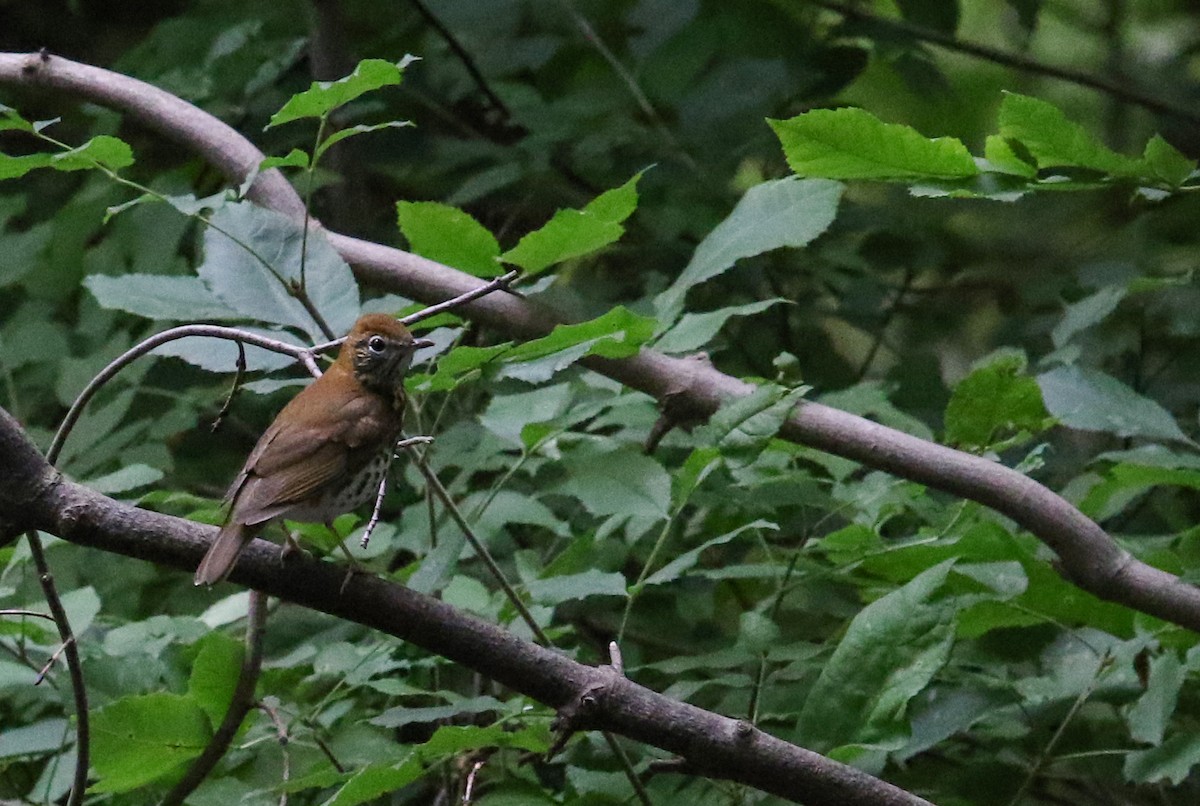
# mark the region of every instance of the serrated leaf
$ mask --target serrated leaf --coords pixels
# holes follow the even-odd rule
[[[193,662],[188,684],[188,692],[193,701],[202,708],[213,725],[220,724],[232,702],[234,692],[241,672],[244,648],[240,642],[222,632],[216,631],[207,634],[198,644],[199,650]]]
[[[775,435],[803,395],[808,391],[808,386],[790,390],[770,383],[756,388],[750,395],[726,401],[697,435],[706,444],[716,445],[727,461],[736,466],[749,464],[757,457]]]
[[[366,93],[388,86],[398,85],[402,81],[404,68],[416,59],[409,55],[396,63],[378,59],[367,59],[360,62],[351,74],[336,81],[328,82],[313,82],[309,89],[295,95],[277,112],[271,117],[268,128],[303,118],[320,117]]]
[[[467,272],[477,277],[492,277],[501,274],[503,270],[497,259],[500,253],[499,244],[493,235],[469,214],[455,207],[435,202],[402,202],[396,204],[399,226],[413,251],[422,256]]]
[[[671,481],[669,476],[658,462],[633,448],[624,446],[609,451],[590,444],[584,444],[563,456],[563,463],[569,476],[559,489],[574,496],[593,514],[603,516],[621,514],[657,520],[667,517],[670,498]]]
[[[367,721],[371,724],[391,729],[414,723],[428,723],[441,721],[465,714],[473,715],[494,712],[504,712],[510,709],[503,703],[490,695],[456,699],[447,705],[415,707],[405,705],[388,709]]]
[[[1077,366],[1062,366],[1039,375],[1037,379],[1047,410],[1065,425],[1076,429],[1111,433],[1121,437],[1141,437],[1149,439],[1190,441],[1167,411],[1154,401],[1139,394],[1125,384],[1099,371]]]
[[[1129,709],[1127,717],[1131,738],[1135,741],[1157,745],[1162,743],[1168,724],[1175,711],[1181,689],[1186,676],[1186,671],[1178,655],[1172,650],[1167,650],[1150,660],[1150,670],[1145,691]]]
[[[789,166],[798,176],[831,179],[960,179],[975,176],[979,170],[967,149],[959,140],[947,137],[929,139],[907,125],[885,123],[863,109],[849,107],[837,109],[816,109],[787,120],[768,120],[781,143]]]
[[[1200,761],[1200,732],[1193,730],[1185,730],[1169,738],[1160,745],[1144,750],[1126,754],[1123,772],[1126,779],[1132,783],[1149,784],[1165,781],[1177,786],[1187,778],[1191,771]]]
[[[578,601],[594,596],[613,596],[625,598],[626,594],[626,581],[623,575],[613,572],[603,572],[596,569],[590,569],[577,574],[570,574],[530,580],[526,584],[526,589],[533,601],[539,604],[552,606],[568,601]]]
[[[999,112],[1000,136],[1019,142],[1036,160],[1039,168],[1079,167],[1117,175],[1136,175],[1139,171],[1138,161],[1117,153],[1100,143],[1093,135],[1080,125],[1069,121],[1060,109],[1042,100],[1006,91]]]
[[[1177,187],[1187,180],[1197,168],[1197,161],[1187,158],[1156,133],[1148,142],[1144,150],[1143,160],[1153,176],[1173,187]]]
[[[665,584],[680,578],[688,571],[696,566],[703,552],[715,546],[727,543],[748,530],[759,529],[778,530],[778,525],[761,519],[744,525],[724,534],[706,541],[702,544],[680,555],[644,580],[644,586]]]
[[[33,124],[24,118],[13,108],[0,104],[0,131],[13,130],[23,131],[29,133],[34,133],[36,130]]]
[[[730,318],[755,315],[778,303],[789,302],[780,297],[761,301],[723,308],[713,311],[701,313],[685,313],[679,319],[661,338],[655,345],[658,350],[667,353],[680,353],[694,351],[709,343]]]
[[[989,447],[1000,431],[1040,431],[1048,417],[1037,381],[1025,375],[1026,359],[1022,353],[1001,352],[975,369],[956,385],[945,412],[946,441],[952,444],[981,447]]]
[[[0,180],[19,178],[36,169],[50,166],[52,155],[46,154],[35,154],[15,156],[0,153]]]
[[[1051,335],[1054,346],[1060,348],[1067,344],[1074,336],[1100,323],[1111,313],[1128,294],[1128,290],[1121,286],[1104,286],[1095,293],[1067,306],[1062,319],[1054,328]]]
[[[385,129],[398,128],[405,128],[413,126],[412,121],[388,121],[377,124],[359,124],[338,130],[321,142],[316,151],[316,156],[318,160],[335,144],[352,137]]]
[[[334,795],[324,802],[322,806],[354,806],[376,800],[382,796],[400,789],[421,777],[425,770],[417,758],[411,757],[399,764],[371,764],[357,771]]]
[[[541,228],[525,235],[517,245],[500,256],[503,261],[520,267],[529,275],[536,274],[562,261],[592,253],[618,240],[625,231],[621,223],[636,209],[636,185],[642,174],[640,172],[621,186],[603,193],[581,210],[560,210]]]
[[[949,560],[925,571],[900,588],[867,605],[852,620],[846,632],[808,694],[797,724],[802,745],[821,752],[853,742],[886,741],[900,733],[907,702],[926,687],[948,658],[953,643],[955,611],[953,604],[933,602],[933,596],[945,581],[954,561]]]
[[[81,482],[86,486],[95,491],[107,495],[113,495],[123,493],[153,484],[160,480],[164,474],[160,469],[139,463],[126,466],[118,470],[100,477],[92,478]]]
[[[199,277],[138,274],[126,274],[117,276],[93,275],[84,278],[83,282],[102,307],[124,311],[155,320],[188,321],[241,319],[245,317],[218,299]]]
[[[92,760],[98,780],[91,792],[126,792],[154,781],[176,769],[200,753],[211,737],[209,722],[203,710],[190,698],[170,693],[155,693],[122,698],[95,712],[92,717]]]
[[[250,319],[300,329],[315,343],[327,338],[303,304],[289,292],[288,284],[300,282],[304,234],[300,224],[281,214],[247,203],[237,203],[223,206],[211,218],[213,225],[204,232],[204,259],[196,270],[216,297],[230,308]],[[356,283],[349,267],[333,248],[320,230],[311,227],[308,233],[304,277],[307,296],[336,336],[348,332],[359,313],[359,297]]]
[[[309,155],[305,152],[298,148],[293,148],[286,156],[274,156],[268,157],[259,164],[258,170],[261,172],[277,168],[286,167],[305,168],[309,168]]]
[[[1037,166],[1033,165],[1021,158],[1008,140],[998,135],[988,135],[985,141],[985,159],[989,162],[991,169],[1027,179],[1035,179],[1037,175]]]
[[[666,324],[674,321],[682,311],[684,299],[689,289],[725,272],[739,260],[782,247],[803,247],[824,232],[834,220],[843,188],[841,184],[823,180],[805,180],[789,177],[753,186],[740,200],[728,217],[714,228],[697,247],[687,266],[673,284],[656,298],[654,303],[660,321]]]
[[[94,169],[99,165],[115,170],[132,165],[134,161],[132,151],[128,144],[118,138],[106,135],[100,135],[77,147],[52,156],[48,167],[63,171],[70,171]]]

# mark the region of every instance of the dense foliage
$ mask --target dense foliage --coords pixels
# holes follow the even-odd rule
[[[1192,632],[1085,593],[1057,574],[1048,548],[991,510],[775,436],[796,402],[812,399],[1022,470],[1071,501],[1141,559],[1192,581],[1200,577],[1196,516],[1200,294],[1193,279],[1196,210],[1195,15],[1181,2],[1011,0],[998,4],[900,0],[840,10],[809,2],[458,0],[433,5],[314,2],[312,7],[201,1],[112,13],[0,5],[0,50],[49,50],[145,79],[223,118],[274,156],[327,228],[394,244],[483,278],[521,268],[519,290],[578,324],[524,343],[449,314],[422,325],[437,345],[410,379],[410,432],[435,436],[427,458],[555,645],[587,663],[605,663],[614,638],[635,681],[860,767],[938,803],[1196,802],[1198,639]],[[411,312],[411,301],[359,286],[335,250],[282,216],[254,207],[209,168],[111,111],[5,88],[0,130],[0,401],[44,447],[78,391],[108,362],[142,338],[180,321],[239,324],[301,344],[328,337],[286,286],[299,278],[330,331],[340,335],[361,311]],[[586,733],[547,763],[552,712],[438,658],[329,617],[282,605],[269,614],[259,700],[228,755],[188,803],[435,803],[464,796],[478,803],[625,803],[634,795],[606,741]],[[226,707],[241,663],[246,592],[194,589],[189,576],[48,539],[49,557],[82,652],[93,717],[93,803],[153,802],[207,742]],[[231,344],[177,341],[120,373],[88,408],[58,462],[72,478],[143,507],[217,523],[224,484],[304,374],[284,357],[247,349],[250,373],[216,434],[208,429],[228,396],[238,352]],[[0,615],[0,801],[52,803],[70,787],[73,753],[69,686],[60,666],[31,686],[59,645],[49,621]],[[366,512],[337,521],[347,546],[371,568],[526,636],[531,632],[412,466],[404,464],[367,551],[357,549]],[[583,356],[629,357],[645,346],[678,355],[700,353],[758,389],[697,428],[671,430],[651,454],[642,449],[660,416],[654,400],[578,364]],[[646,784],[651,802],[761,803],[767,795],[697,777],[657,775]],[[26,545],[0,547],[0,608],[45,610]],[[1108,77],[1121,93],[1044,76],[1043,64]],[[1025,68],[935,42],[977,41],[1022,60]],[[323,528],[303,528],[314,553],[335,548]],[[662,753],[623,743],[639,772]]]

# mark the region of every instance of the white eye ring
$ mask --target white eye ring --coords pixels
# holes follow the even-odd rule
[[[368,349],[373,353],[380,354],[384,352],[386,347],[386,340],[380,336],[376,335],[369,338],[367,344]]]

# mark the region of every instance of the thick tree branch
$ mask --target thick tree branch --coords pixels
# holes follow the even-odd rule
[[[841,411],[813,403],[802,403],[780,432],[784,437],[989,506],[1032,532],[1060,556],[1059,570],[1065,577],[1090,593],[1200,632],[1200,589],[1131,557],[1096,524],[1049,489],[1013,470],[988,460],[928,442]],[[235,130],[180,99],[143,82],[101,69],[42,54],[0,54],[0,84],[23,85],[73,93],[127,112],[149,126],[197,151],[237,183],[260,165],[263,155]],[[589,367],[694,415],[703,416],[715,411],[722,400],[747,394],[752,387],[705,364],[645,350],[627,360],[584,359]],[[479,287],[478,278],[398,249],[329,232],[330,242],[352,266],[359,281],[433,304]],[[462,307],[459,312],[516,338],[542,335],[558,322],[552,313],[532,302],[507,294],[492,294]],[[274,170],[259,174],[249,193],[258,203],[303,220],[305,207],[293,188]]]
[[[230,579],[264,593],[385,632],[472,669],[556,709],[569,709],[576,729],[610,730],[679,755],[707,776],[740,782],[787,799],[808,804],[922,804],[926,801],[867,774],[792,745],[741,723],[659,695],[604,668],[590,668],[462,613],[444,603],[376,577],[360,578],[343,592],[344,567],[298,556],[281,565],[277,546],[258,539],[245,550]],[[216,534],[215,528],[131,507],[94,492],[63,477],[43,459],[8,413],[0,409],[0,476],[10,482],[0,487],[0,516],[24,528],[45,530],[73,542],[191,572]]]

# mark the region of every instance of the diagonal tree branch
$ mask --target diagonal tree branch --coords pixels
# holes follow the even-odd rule
[[[607,668],[588,667],[458,611],[437,600],[377,577],[364,578],[342,591],[345,567],[298,556],[281,565],[277,547],[258,539],[247,548],[230,579],[267,594],[385,632],[468,667],[553,708],[570,711],[572,728],[612,731],[677,754],[706,776],[740,782],[786,799],[809,804],[892,804],[914,806],[926,801],[867,774],[761,732],[748,723],[724,717],[659,695]],[[8,413],[0,408],[0,476],[10,481],[0,487],[0,517],[25,529],[40,529],[76,543],[191,572],[215,535],[216,528],[128,506],[68,480],[45,461]]]
[[[940,446],[821,404],[802,402],[780,431],[783,437],[989,506],[1027,529],[1058,554],[1058,570],[1071,582],[1095,595],[1200,632],[1200,589],[1134,558],[1085,515],[1043,485],[993,461]],[[0,83],[67,92],[122,110],[157,131],[192,148],[219,168],[233,182],[240,182],[260,165],[264,154],[232,128],[173,95],[125,75],[51,56],[0,53]],[[637,356],[619,361],[592,357],[583,360],[593,369],[652,396],[688,416],[702,418],[716,410],[723,400],[748,394],[753,387],[706,364],[644,350]],[[330,232],[330,242],[352,266],[360,282],[433,304],[471,290],[482,281],[447,266],[398,249]],[[559,320],[547,309],[512,294],[493,294],[461,307],[460,312],[513,337],[544,336]],[[259,173],[249,192],[253,200],[302,220],[305,207],[297,194],[277,170]]]

